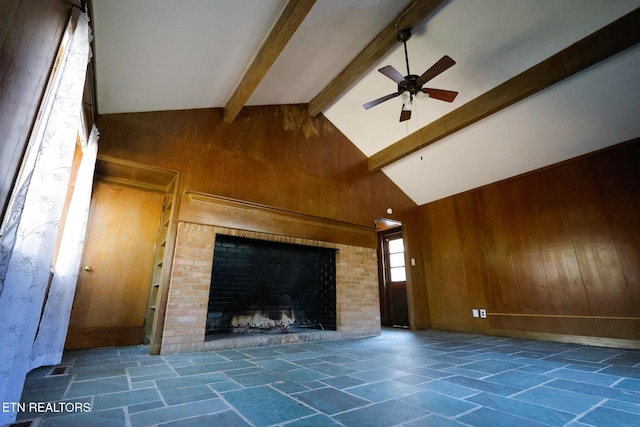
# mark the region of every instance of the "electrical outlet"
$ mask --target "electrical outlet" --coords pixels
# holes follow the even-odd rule
[[[472,309],[472,315],[474,318],[478,318],[479,316],[479,310],[477,309]]]
[[[487,316],[486,310],[484,309],[480,309],[480,318],[486,318]]]

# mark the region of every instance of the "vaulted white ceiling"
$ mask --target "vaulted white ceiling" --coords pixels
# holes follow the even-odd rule
[[[458,63],[432,80],[425,86],[460,91],[453,104],[433,99],[415,100],[411,120],[398,122],[402,102],[398,97],[365,111],[363,103],[398,90],[396,83],[375,70],[389,64],[406,75],[404,52],[400,42],[321,112],[368,157],[391,145],[640,6],[639,0],[448,0],[414,28],[412,38],[407,42],[411,72],[420,75],[446,53]],[[98,110],[100,114],[216,107],[225,106],[288,2],[282,0],[93,0]],[[635,45],[566,79],[382,168],[384,172],[419,205],[513,176],[640,136],[640,45]],[[318,0],[250,97],[245,105],[301,104],[310,102],[410,1],[404,0]]]

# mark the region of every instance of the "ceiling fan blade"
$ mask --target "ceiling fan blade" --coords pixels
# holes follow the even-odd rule
[[[430,98],[432,98],[447,102],[453,102],[458,94],[458,92],[454,91],[445,90],[430,88],[425,88],[420,91],[427,93]]]
[[[416,82],[418,86],[421,86],[438,75],[452,66],[456,63],[453,59],[446,55],[437,62],[430,68],[418,78]]]
[[[363,106],[365,109],[369,109],[381,103],[398,96],[402,93],[400,92],[396,92],[376,99],[364,104]]]
[[[379,69],[378,70],[378,71],[388,77],[396,83],[399,84],[403,79],[404,81],[404,76],[392,66],[388,65]]]
[[[405,120],[409,120],[411,117],[411,110],[412,104],[410,100],[407,104],[402,104],[402,109],[400,112],[400,122],[404,122]]]

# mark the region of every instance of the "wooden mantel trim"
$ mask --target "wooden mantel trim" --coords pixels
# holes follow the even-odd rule
[[[368,227],[276,208],[268,206],[197,192],[186,192],[182,195],[178,217],[178,221],[188,222],[265,233],[370,248],[377,248],[377,234],[374,226]]]
[[[640,39],[640,7],[622,17],[507,81],[483,94],[444,116],[371,156],[368,161],[369,171],[378,170],[407,156],[490,115],[499,111],[546,88],[638,43]]]
[[[238,85],[233,94],[224,107],[223,118],[225,122],[232,123],[284,48],[317,0],[289,0],[285,8]]]
[[[398,44],[396,24],[399,20],[400,29],[411,28],[416,26],[442,4],[444,0],[414,0],[403,9],[341,72],[309,102],[308,113],[314,117],[325,109],[349,87],[390,50]]]

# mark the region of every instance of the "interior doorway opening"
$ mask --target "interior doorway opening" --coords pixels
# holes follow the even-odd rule
[[[390,327],[409,328],[409,320],[406,277],[405,251],[402,226],[400,222],[384,219],[376,219],[376,226],[379,230],[378,235],[379,290],[380,294],[380,300],[381,322],[382,326]]]

